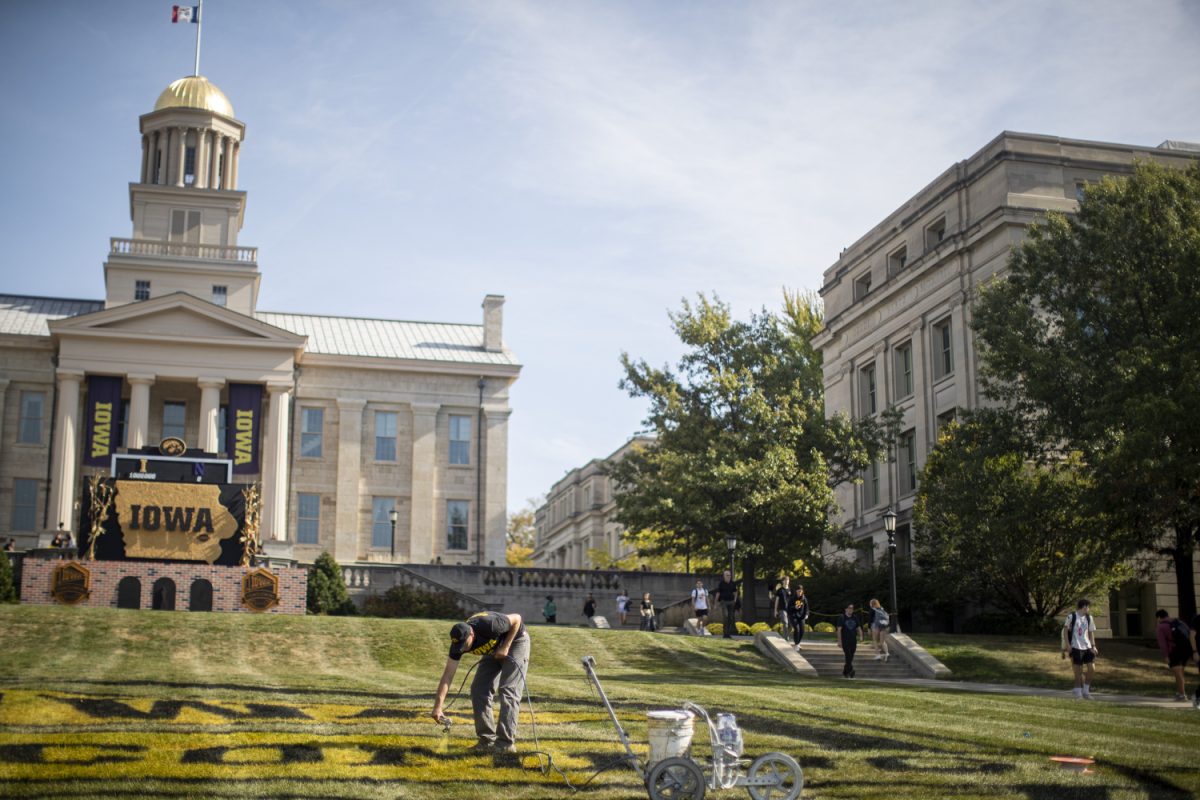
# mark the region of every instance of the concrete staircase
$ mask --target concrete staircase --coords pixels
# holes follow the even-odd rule
[[[896,679],[921,677],[896,651],[893,646],[891,656],[887,662],[873,660],[876,654],[873,644],[860,642],[854,662],[856,679]],[[819,677],[841,678],[845,656],[835,642],[811,641],[807,637],[799,654],[816,670]]]

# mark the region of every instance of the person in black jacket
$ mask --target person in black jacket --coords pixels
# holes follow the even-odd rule
[[[736,631],[735,611],[738,599],[738,591],[737,584],[733,581],[731,570],[724,570],[723,578],[718,584],[713,594],[722,606],[724,612],[723,631],[723,638],[731,638]]]
[[[843,651],[845,659],[843,670],[843,677],[854,678],[855,674],[853,663],[857,647],[857,642],[860,631],[860,626],[854,612],[854,606],[851,602],[846,608],[844,613],[840,615],[836,623],[836,627],[839,645]]]
[[[583,615],[590,620],[595,615],[596,605],[593,595],[589,593],[585,601],[583,608]]]
[[[796,587],[789,609],[789,613],[795,649],[799,651],[802,646],[802,641],[805,631],[806,624],[810,611],[809,603],[803,585]]]

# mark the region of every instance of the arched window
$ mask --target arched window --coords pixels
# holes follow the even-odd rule
[[[190,587],[188,611],[200,611],[207,612],[212,611],[213,589],[211,582],[201,578],[193,581]]]
[[[174,581],[169,578],[163,577],[155,581],[152,591],[152,608],[155,610],[175,610],[175,599],[176,589]]]
[[[128,576],[121,579],[118,584],[117,591],[117,607],[125,609],[137,609],[141,608],[141,585],[140,580],[136,577]]]

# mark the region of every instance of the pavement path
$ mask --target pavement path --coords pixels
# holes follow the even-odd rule
[[[1058,699],[1073,699],[1070,689],[1053,689],[1004,684],[917,678],[879,678],[868,679],[873,683],[889,683],[941,691],[958,691],[975,693],[1042,697]],[[1165,708],[1195,711],[1190,698],[1186,701],[1176,701],[1169,697],[1153,697],[1123,694],[1093,693],[1090,701],[1136,707]]]

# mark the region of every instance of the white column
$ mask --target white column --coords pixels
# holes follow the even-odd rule
[[[141,168],[139,180],[140,183],[149,183],[148,179],[150,159],[150,147],[149,136],[144,134],[142,138],[142,155]]]
[[[498,565],[505,565],[507,510],[506,506],[507,492],[507,426],[511,412],[510,408],[484,406],[485,429],[483,474],[484,482],[482,495],[484,504],[483,563],[493,562]]]
[[[355,398],[345,399],[339,398],[337,402],[339,431],[337,457],[336,500],[336,521],[334,551],[334,559],[341,563],[360,560],[359,536],[360,532],[360,497],[362,426],[364,400]]]
[[[7,389],[10,383],[9,378],[0,377],[0,441],[4,441],[3,432],[3,425],[6,402],[6,397]]]
[[[61,522],[63,530],[75,531],[75,488],[78,472],[78,457],[80,394],[81,383],[84,373],[77,370],[59,369],[57,373],[57,390],[54,441],[52,455],[49,520],[48,524],[51,529],[57,529]]]
[[[197,382],[201,392],[199,431],[199,447],[207,453],[217,453],[224,449],[224,442],[218,442],[220,401],[220,393],[225,383],[224,378],[200,378]]]
[[[175,150],[176,154],[175,175],[174,186],[181,187],[185,185],[185,171],[187,128],[181,127],[175,129],[177,140]]]
[[[439,404],[414,404],[412,408],[413,424],[412,429],[411,510],[409,559],[411,563],[422,564],[444,551],[445,547],[439,544],[438,532],[435,528],[435,496],[437,465],[436,456],[436,423]]]
[[[208,187],[214,189],[219,188],[219,167],[222,145],[223,136],[216,131],[212,131],[212,135],[213,139],[209,165],[209,174]]]
[[[197,188],[206,188],[208,184],[207,179],[208,175],[207,162],[208,142],[209,130],[197,127],[196,133],[195,168],[195,177],[194,186]]]
[[[240,142],[233,140],[232,147],[232,154],[231,177],[228,189],[237,189],[238,169],[238,163],[240,155]]]
[[[127,449],[132,450],[147,446],[149,417],[149,401],[150,387],[155,381],[155,374],[127,374],[126,379],[131,387],[127,441]]]
[[[957,298],[951,312],[951,329],[952,337],[954,377],[957,401],[956,406],[968,410],[973,404],[970,399],[971,389],[969,382],[967,362],[967,350],[968,332],[966,328],[967,322],[964,316],[964,307],[961,298]]]
[[[269,402],[265,448],[262,471],[262,540],[287,541],[287,536],[288,462],[290,418],[290,400],[291,384],[268,384]]]
[[[220,185],[223,190],[228,190],[232,188],[231,180],[233,160],[233,149],[234,141],[232,137],[225,137],[224,153],[225,157],[221,172],[221,183]]]

